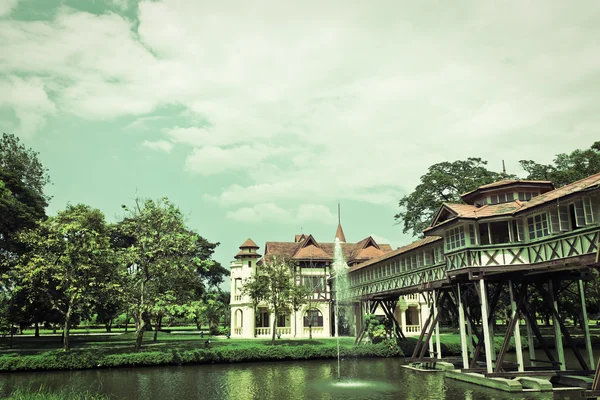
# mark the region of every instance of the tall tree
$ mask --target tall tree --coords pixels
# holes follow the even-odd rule
[[[15,239],[16,233],[22,229],[33,227],[37,221],[45,217],[45,208],[49,199],[44,193],[44,188],[49,182],[49,174],[38,159],[38,154],[31,149],[25,147],[16,136],[4,133],[0,138],[0,274],[5,271],[23,250]]]
[[[70,347],[70,329],[76,315],[89,313],[95,300],[104,291],[115,290],[118,285],[114,276],[118,274],[117,265],[109,239],[107,226],[101,211],[80,204],[75,206],[70,205],[56,216],[39,223],[35,228],[22,232],[19,236],[19,240],[26,245],[29,251],[23,255],[15,270],[18,285],[25,287],[45,300],[50,307],[60,312],[64,320],[64,332],[63,347],[66,352]]]
[[[257,267],[256,273],[245,281],[242,288],[242,293],[249,296],[253,301],[255,307],[261,303],[265,303],[274,317],[272,331],[272,343],[274,343],[278,321],[278,317],[279,313],[288,313],[305,301],[303,294],[295,290],[296,286],[296,278],[293,274],[293,266],[288,260],[273,258],[265,260],[261,266]]]
[[[531,160],[520,160],[521,167],[528,173],[527,179],[536,180],[551,180],[557,188],[600,172],[600,141],[596,141],[589,149],[582,150],[578,149],[569,154],[565,153],[557,154],[553,164],[544,165]]]
[[[203,247],[199,236],[186,227],[181,211],[172,203],[166,197],[158,201],[150,200],[142,201],[136,200],[134,207],[130,209],[123,205],[130,215],[119,222],[114,239],[116,245],[122,249],[121,254],[128,266],[127,300],[136,322],[136,349],[140,350],[143,340],[143,335],[150,318],[156,320],[164,315],[168,307],[187,302],[198,300],[211,282],[217,282],[222,278],[215,271],[215,263],[209,259],[212,249]],[[190,293],[195,293],[195,299],[190,297]]]
[[[420,177],[421,182],[412,193],[401,198],[399,204],[401,211],[393,217],[396,221],[403,224],[403,233],[410,233],[414,236],[421,236],[423,230],[430,225],[435,214],[444,202],[461,202],[460,195],[475,189],[480,186],[504,179],[502,174],[488,170],[486,161],[479,158],[469,158],[465,160],[460,160],[452,162],[443,162],[430,166],[427,173]],[[516,178],[513,174],[507,178]]]

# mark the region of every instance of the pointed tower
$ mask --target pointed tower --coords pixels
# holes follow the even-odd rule
[[[342,243],[346,243],[346,239],[341,225],[340,204],[338,202],[338,224],[335,236],[335,239],[340,239],[338,240]]]
[[[231,312],[231,333],[233,337],[254,337],[254,323],[255,317],[251,299],[242,293],[243,281],[251,277],[256,268],[256,261],[262,256],[256,252],[259,247],[256,243],[249,238],[239,247],[240,251],[235,256],[235,261],[231,263],[231,271],[230,275],[231,283],[231,296],[230,300]]]

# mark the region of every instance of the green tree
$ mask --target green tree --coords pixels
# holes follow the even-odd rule
[[[249,296],[253,302],[255,310],[257,305],[264,302],[268,307],[273,316],[272,343],[274,343],[275,339],[279,313],[292,312],[294,307],[298,307],[305,299],[300,292],[296,291],[296,278],[293,273],[293,264],[286,260],[274,257],[265,261],[257,268],[256,273],[245,281],[242,288],[242,293]]]
[[[122,206],[129,212],[129,216],[119,222],[114,238],[115,245],[121,249],[120,255],[128,267],[127,301],[136,322],[136,351],[141,348],[144,332],[151,317],[157,321],[174,307],[200,299],[208,284],[222,280],[215,271],[215,263],[207,257],[212,250],[202,246],[199,236],[186,227],[180,210],[165,197],[159,201],[147,200],[143,202],[137,199],[132,209]],[[212,274],[216,276],[205,277]]]
[[[25,228],[33,227],[37,221],[45,217],[45,208],[49,199],[43,192],[44,188],[49,182],[49,175],[39,160],[37,153],[21,144],[16,136],[4,133],[0,138],[0,274],[16,261],[18,255],[23,253],[23,249],[15,239],[17,232]]]
[[[421,182],[412,193],[401,198],[399,204],[401,211],[393,217],[396,221],[403,224],[403,233],[410,233],[414,236],[421,236],[423,230],[431,224],[434,216],[444,202],[461,202],[460,195],[475,189],[480,186],[504,179],[502,174],[488,170],[486,161],[479,158],[467,158],[469,159],[450,162],[443,162],[430,166],[427,173],[420,177]],[[516,178],[512,174],[509,178]]]
[[[113,249],[110,244],[107,225],[101,212],[81,204],[74,206],[70,205],[56,216],[39,223],[35,228],[22,232],[18,238],[30,250],[22,256],[15,269],[17,288],[24,287],[40,296],[53,309],[57,310],[64,319],[64,331],[63,348],[66,352],[70,347],[70,328],[77,314],[89,314],[96,298],[106,291],[115,290],[118,286],[114,278],[118,271]]]
[[[527,179],[536,180],[551,180],[557,188],[600,172],[600,141],[596,141],[589,149],[582,150],[578,149],[569,154],[565,153],[557,154],[553,164],[544,165],[531,160],[520,160],[521,167],[528,173]]]

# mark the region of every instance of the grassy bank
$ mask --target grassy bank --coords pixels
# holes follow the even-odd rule
[[[170,365],[230,363],[262,361],[324,359],[337,357],[336,339],[279,339],[273,346],[269,340],[212,338],[210,346],[205,346],[206,337],[202,338],[198,335],[183,334],[160,332],[157,341],[153,342],[151,334],[145,336],[143,349],[139,352],[134,352],[134,333],[109,336],[77,336],[72,339],[73,349],[66,353],[61,350],[60,337],[19,337],[12,341],[12,348],[8,338],[0,339],[0,371],[29,371],[62,370]],[[375,345],[369,344],[354,345],[354,338],[340,338],[340,355],[345,358],[370,357],[398,357],[411,356],[416,343],[416,338],[409,338],[397,345],[391,341]],[[443,333],[441,337],[443,356],[455,356],[461,353],[460,336],[455,333]],[[503,337],[495,336],[495,346],[497,350],[502,346]],[[508,351],[514,350],[514,344],[512,340]],[[527,345],[526,337],[522,339],[524,349]],[[598,338],[594,338],[594,342],[599,342]]]

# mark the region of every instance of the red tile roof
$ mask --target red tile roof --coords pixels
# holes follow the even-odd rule
[[[546,205],[550,202],[563,198],[576,193],[595,188],[600,188],[600,172],[591,176],[556,189],[541,194],[526,202],[522,202],[517,200],[511,202],[495,204],[489,204],[479,207],[474,205],[462,204],[444,203],[442,207],[447,207],[457,215],[434,226],[426,228],[423,232],[428,232],[442,225],[458,219],[476,219],[508,215],[517,215],[522,212],[533,209],[536,207]],[[535,182],[548,182],[546,181],[532,181]]]
[[[518,184],[522,184],[545,185],[549,185],[553,187],[553,183],[551,181],[529,180],[515,180],[505,179],[503,180],[484,185],[481,186],[476,189],[463,194],[460,196],[463,197],[468,196],[476,192],[481,190],[495,188],[499,188],[503,186],[510,186]]]
[[[267,242],[265,246],[265,253],[264,258],[277,257],[283,257],[288,259],[308,261],[312,260],[317,261],[333,261],[335,243],[319,243],[310,235],[297,243],[293,242]],[[340,243],[344,257],[347,263],[358,262],[366,260],[370,258],[380,256],[393,250],[389,244],[377,244],[370,236],[357,243]]]
[[[248,248],[254,248],[258,249],[259,247],[252,239],[248,238],[239,248],[241,249]]]
[[[350,268],[349,272],[351,272],[368,266],[391,258],[400,254],[402,254],[412,250],[438,241],[442,239],[442,237],[436,236],[429,236],[422,239],[418,240],[410,244],[376,257],[369,259],[369,260],[356,265]]]
[[[342,227],[340,223],[338,223],[337,231],[336,232],[334,240],[335,238],[339,239],[341,243],[342,242],[345,243],[346,241],[346,240]]]
[[[241,258],[260,258],[261,256],[260,254],[256,253],[250,253],[242,250],[236,254],[234,258],[238,259]]]

